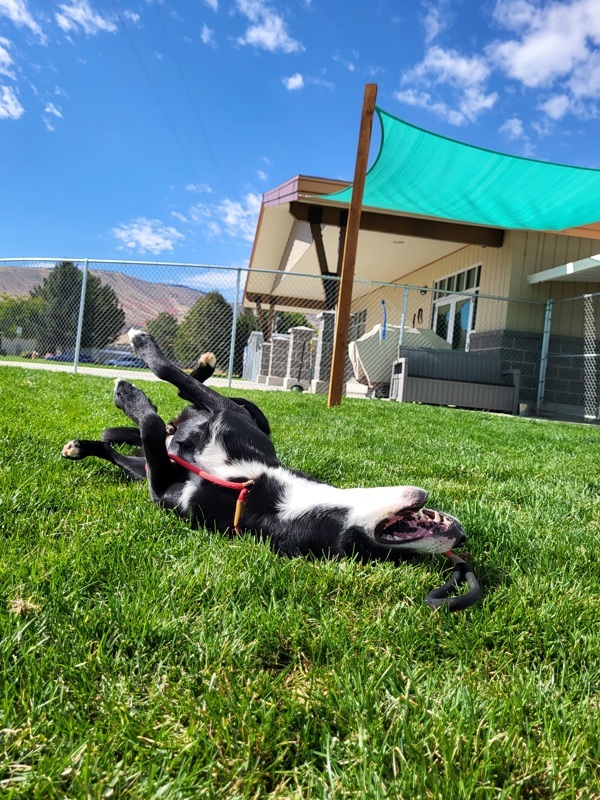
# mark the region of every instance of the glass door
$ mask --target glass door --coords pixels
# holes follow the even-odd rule
[[[458,295],[445,297],[435,302],[433,328],[437,334],[451,344],[452,349],[469,351],[470,336],[474,328],[475,298]]]

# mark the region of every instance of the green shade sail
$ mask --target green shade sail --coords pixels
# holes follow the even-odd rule
[[[376,161],[367,174],[362,206],[397,212],[501,228],[559,231],[600,222],[600,170],[560,165],[507,155],[464,144],[417,128],[377,108],[382,128],[381,145]],[[321,198],[337,202],[350,203],[352,186],[344,190]]]

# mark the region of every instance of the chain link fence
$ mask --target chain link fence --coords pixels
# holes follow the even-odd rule
[[[600,419],[600,394],[599,389],[600,367],[600,334],[600,294],[587,294],[577,297],[548,303],[546,317],[547,360],[544,379],[540,394],[539,405],[541,411],[554,416],[562,416],[594,422]]]
[[[241,379],[258,387],[294,388],[324,393],[328,390],[334,342],[339,279],[330,275],[304,275],[270,270],[146,262],[32,259],[0,260],[0,359],[70,363],[77,372],[78,365],[146,369],[130,349],[126,331],[131,327],[145,328],[153,334],[167,355],[184,368],[190,368],[205,350],[217,355],[217,376],[231,381]],[[464,274],[423,287],[355,280],[345,375],[348,396],[388,397],[395,363],[407,348],[423,348],[429,352],[453,351],[492,357],[504,371],[519,371],[518,399],[521,411],[537,411],[598,420],[598,294],[554,304],[550,320],[547,304],[483,295],[478,290],[478,273]]]
[[[153,333],[166,353],[184,367],[190,367],[203,351],[210,349],[216,354],[220,374],[241,374],[245,347],[251,329],[258,325],[255,315],[243,313],[240,302],[243,285],[243,270],[208,266],[166,265],[156,263],[98,262],[87,260],[0,260],[0,354],[5,357],[73,363],[75,369],[82,363],[144,370],[145,366],[132,352],[127,336],[129,327],[145,328]]]
[[[364,338],[349,349],[359,357],[365,352],[365,369],[369,383],[375,387],[375,393],[385,397],[389,380],[389,369],[402,351],[418,348],[459,351],[489,357],[498,362],[500,371],[518,370],[520,374],[519,402],[526,410],[533,410],[536,402],[542,346],[545,305],[541,303],[483,295],[476,288],[457,290],[438,285],[431,288],[356,281],[353,296],[354,332]]]

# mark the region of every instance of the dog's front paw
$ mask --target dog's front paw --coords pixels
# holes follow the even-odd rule
[[[79,441],[75,439],[70,441],[63,446],[61,453],[61,455],[65,458],[73,460],[78,460],[84,457],[82,454],[81,446]]]
[[[133,420],[137,419],[141,414],[147,411],[156,411],[156,407],[152,404],[144,392],[127,381],[118,377],[115,381],[113,397],[115,405]]]

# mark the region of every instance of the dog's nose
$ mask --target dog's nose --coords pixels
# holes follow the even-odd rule
[[[467,537],[465,533],[463,531],[458,537],[454,545],[455,547],[463,545],[467,541]]]

